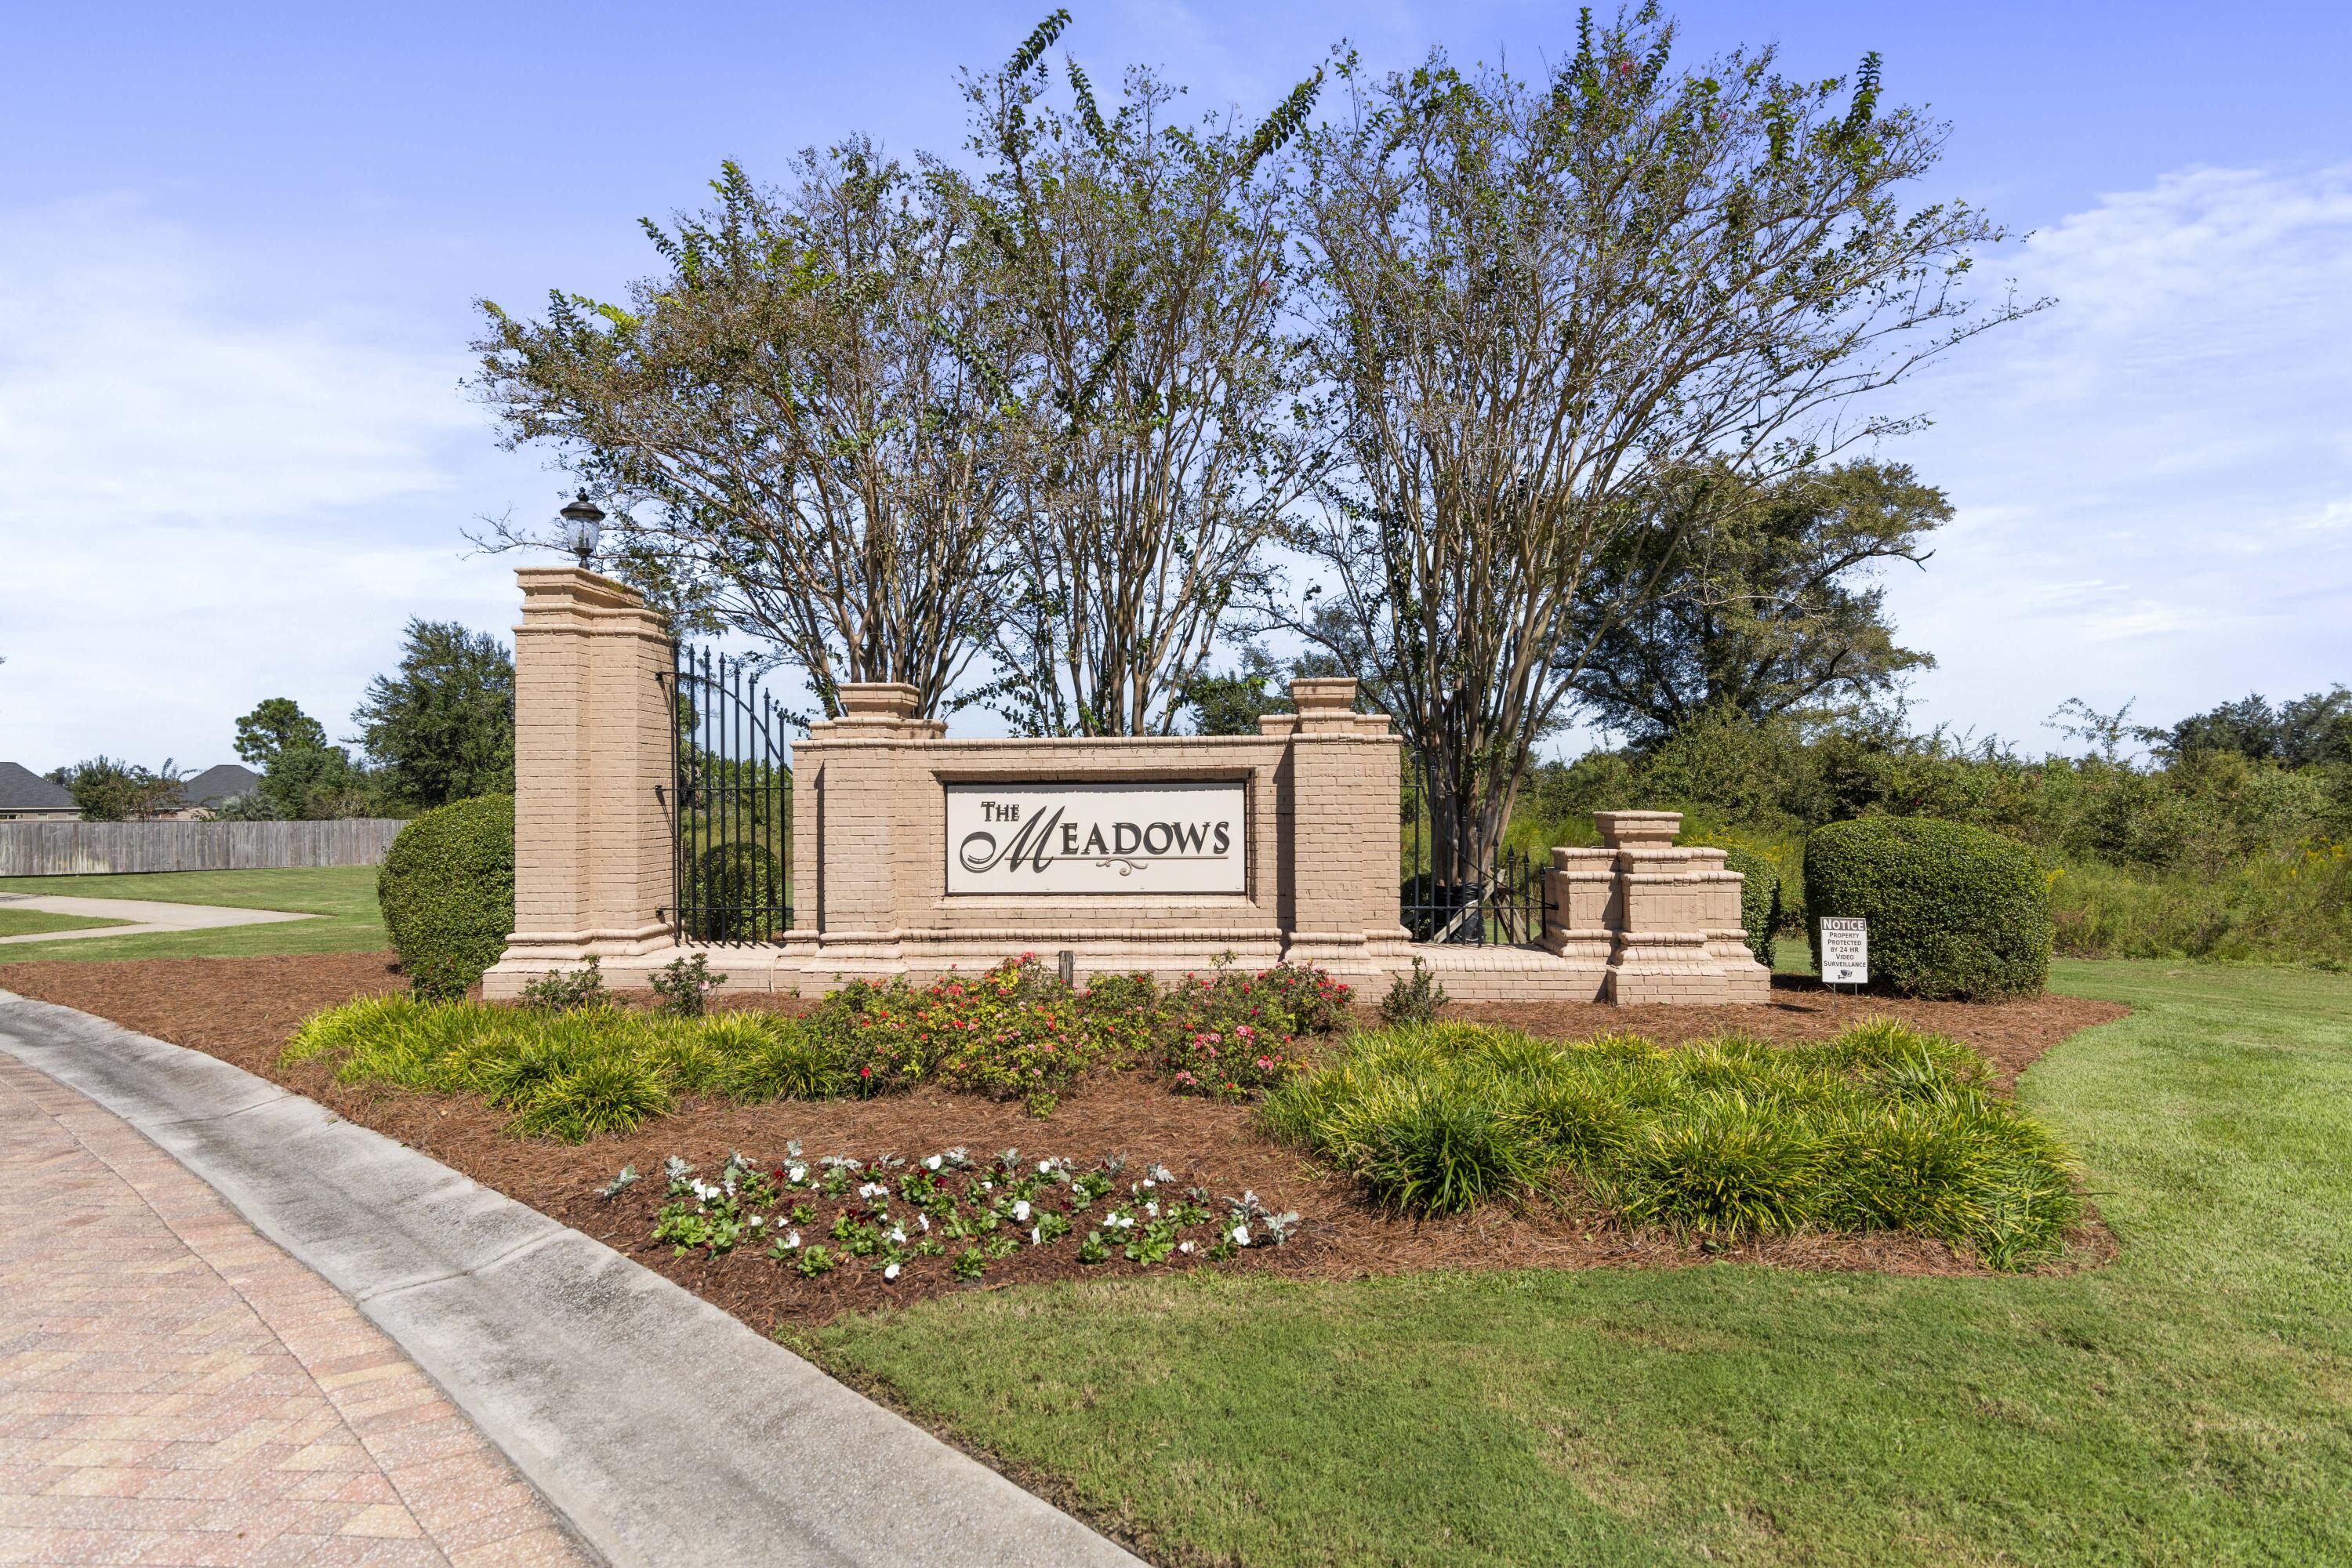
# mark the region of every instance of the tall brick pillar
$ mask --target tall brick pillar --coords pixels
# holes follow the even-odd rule
[[[914,897],[927,863],[939,856],[944,829],[928,820],[934,787],[908,742],[940,740],[946,722],[915,716],[919,692],[910,683],[843,683],[836,688],[843,716],[813,723],[807,738],[793,747],[793,925],[785,948],[792,959],[843,979],[898,973],[903,927],[931,923],[926,900]]]
[[[1296,679],[1289,687],[1297,713],[1263,717],[1261,732],[1289,737],[1290,916],[1286,958],[1348,975],[1381,971],[1381,956],[1399,950],[1409,935],[1399,923],[1397,821],[1401,783],[1401,743],[1386,716],[1353,712],[1359,682],[1351,678]]]
[[[672,668],[672,646],[659,621],[634,591],[600,575],[573,566],[519,569],[524,612],[516,631],[516,755],[517,817],[515,928],[505,954],[485,977],[486,994],[510,997],[540,973],[574,967],[592,955],[609,961],[676,946],[667,910],[673,896],[672,837],[665,798],[673,781],[672,721],[662,680]]]

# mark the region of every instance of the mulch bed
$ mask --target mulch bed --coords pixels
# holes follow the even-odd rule
[[[1248,1250],[1222,1267],[1329,1279],[1417,1269],[1685,1265],[1721,1259],[1919,1275],[1982,1273],[1943,1244],[1904,1236],[1799,1236],[1712,1247],[1621,1230],[1541,1204],[1422,1223],[1390,1216],[1365,1203],[1355,1184],[1253,1131],[1249,1108],[1171,1094],[1162,1082],[1135,1072],[1097,1076],[1078,1087],[1049,1118],[931,1088],[884,1100],[740,1106],[698,1098],[641,1131],[574,1146],[505,1135],[503,1115],[468,1099],[341,1085],[323,1063],[280,1067],[277,1051],[303,1016],[354,996],[402,988],[386,953],[0,965],[0,988],[80,1009],[229,1061],[313,1099],[610,1245],[764,1331],[782,1323],[818,1324],[841,1312],[903,1303],[956,1286],[930,1268],[889,1284],[862,1267],[803,1280],[748,1246],[713,1260],[649,1241],[665,1158],[677,1153],[712,1175],[731,1150],[772,1161],[795,1138],[808,1154],[922,1156],[958,1144],[982,1157],[1007,1147],[1080,1163],[1125,1153],[1130,1180],[1154,1161],[1221,1196],[1253,1189],[1273,1211],[1297,1210],[1306,1221],[1288,1246]],[[2061,996],[1989,1005],[1833,994],[1804,982],[1777,989],[1770,1004],[1726,1007],[1618,1007],[1556,1004],[1454,1005],[1447,1014],[1570,1039],[1631,1031],[1670,1044],[1735,1030],[1784,1041],[1827,1037],[1861,1017],[1888,1014],[1969,1042],[1986,1054],[2004,1084],[2066,1035],[2127,1012],[2116,1005]],[[990,1267],[985,1288],[1069,1274],[1079,1267],[1063,1248],[1020,1252]],[[2067,1268],[2104,1263],[2116,1245],[2095,1219],[2078,1234]],[[626,1163],[647,1177],[611,1201],[595,1192]],[[1087,1274],[1138,1273],[1139,1267],[1117,1257]]]

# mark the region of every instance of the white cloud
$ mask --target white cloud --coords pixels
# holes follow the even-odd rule
[[[461,526],[483,506],[484,478],[500,472],[478,414],[457,393],[463,353],[419,342],[394,321],[294,304],[273,296],[250,268],[120,199],[7,214],[0,222],[0,756],[42,769],[102,750],[151,763],[226,761],[233,718],[266,695],[293,695],[338,733],[369,674],[390,665],[402,623],[411,612],[499,626],[512,617],[504,563],[462,559]]]
[[[1927,573],[1895,575],[1888,598],[1909,642],[1936,651],[1942,666],[1916,687],[1927,714],[2040,744],[2039,719],[2077,693],[2107,709],[2136,694],[2150,718],[2168,718],[2254,689],[2286,696],[2352,676],[2343,614],[2352,570],[2352,166],[2308,171],[2189,169],[2067,216],[1987,269],[2013,269],[2024,295],[2057,295],[2054,309],[1987,336],[1910,391],[1937,425],[1890,451],[1950,490],[1959,511]]]
[[[221,283],[229,262],[208,256],[183,231],[144,219],[132,203],[88,201],[17,217],[0,232],[0,469],[9,510],[36,519],[124,510],[210,523],[270,519],[436,489],[449,482],[428,451],[433,439],[479,424],[453,391],[463,358],[400,345],[381,321],[290,319],[267,300],[240,302]]]

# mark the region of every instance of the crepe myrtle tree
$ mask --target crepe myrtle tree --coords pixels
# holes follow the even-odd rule
[[[1056,735],[1167,733],[1176,727],[1238,596],[1260,578],[1265,549],[1313,476],[1311,432],[1292,415],[1306,378],[1288,310],[1297,279],[1286,226],[1291,202],[1282,148],[1302,128],[1320,82],[1318,72],[1255,125],[1231,113],[1182,117],[1180,92],[1141,68],[1126,74],[1124,101],[1106,115],[1082,67],[1064,57],[1065,103],[1045,56],[1070,20],[1055,11],[997,72],[966,78],[978,173],[961,188],[1020,337],[1013,389],[1026,423],[1031,460],[1020,475],[1025,522],[1011,538],[1007,595],[994,640],[996,677],[981,696],[1024,731]]]
[[[1717,475],[1759,485],[1813,465],[1848,443],[1905,429],[1875,396],[1940,352],[2025,310],[2012,299],[1980,312],[1958,292],[1973,251],[2001,235],[1974,209],[1956,204],[1906,206],[1899,194],[1935,164],[1947,127],[1882,101],[1875,55],[1853,78],[1798,82],[1775,70],[1773,51],[1738,51],[1694,68],[1672,65],[1675,27],[1646,5],[1602,27],[1584,14],[1574,50],[1541,80],[1456,67],[1440,51],[1417,68],[1372,79],[1341,54],[1347,109],[1304,137],[1300,232],[1314,280],[1314,368],[1330,387],[1340,465],[1292,543],[1310,563],[1311,586],[1265,617],[1359,661],[1415,758],[1437,847],[1435,881],[1471,896],[1499,842],[1534,742],[1563,719],[1591,650],[1617,621],[1665,589],[1671,550],[1648,572],[1603,580],[1595,566],[1659,515],[1706,516]]]
[[[904,681],[918,689],[919,711],[934,715],[990,635],[999,605],[1005,531],[1021,499],[1019,422],[1007,400],[1008,330],[972,252],[968,204],[941,197],[950,182],[937,168],[907,168],[854,137],[824,153],[803,152],[782,189],[762,188],[732,162],[713,184],[714,204],[663,226],[643,221],[662,268],[630,287],[625,304],[553,293],[543,320],[522,320],[486,300],[475,391],[497,414],[506,447],[548,446],[614,514],[606,526],[609,562],[681,628],[747,633],[803,674],[830,716],[842,681]],[[501,524],[488,543],[548,542]]]

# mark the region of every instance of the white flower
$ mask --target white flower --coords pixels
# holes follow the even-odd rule
[[[1155,1201],[1150,1201],[1144,1205],[1146,1214],[1150,1216],[1157,1217],[1160,1213],[1160,1205]]]
[[[1148,1177],[1139,1184],[1140,1187],[1147,1188],[1154,1187],[1157,1184],[1151,1179]]]
[[[800,1233],[794,1229],[785,1237],[781,1244],[785,1249],[793,1249],[800,1247],[802,1244]]]
[[[868,1182],[861,1184],[857,1190],[860,1196],[868,1198],[878,1195],[886,1195],[888,1190],[886,1186],[880,1184]]]
[[[1037,1167],[1038,1173],[1042,1174],[1050,1173],[1053,1167],[1053,1162],[1049,1159],[1039,1161]]]
[[[1187,1240],[1179,1244],[1179,1251],[1185,1254],[1192,1254],[1195,1249],[1195,1245],[1192,1241]]]
[[[764,1226],[765,1222],[763,1217],[757,1215],[750,1215],[749,1224],[754,1227],[760,1227]]]
[[[887,1266],[884,1271],[884,1277],[886,1280],[895,1281],[900,1272],[901,1266],[895,1261]]]
[[[924,1163],[927,1169],[936,1172],[941,1168],[942,1163],[942,1157],[936,1154],[928,1158]]]
[[[1236,1226],[1231,1234],[1231,1240],[1238,1247],[1247,1247],[1250,1243],[1250,1237],[1246,1224]]]
[[[1033,1227],[1030,1235],[1033,1245],[1042,1245],[1042,1227]]]
[[[1016,1221],[1026,1221],[1031,1215],[1031,1204],[1026,1200],[1020,1200],[1013,1205],[1013,1216]]]
[[[805,1178],[806,1169],[804,1165],[795,1164],[789,1169],[788,1173],[789,1181],[794,1184],[800,1184]]]
[[[992,1190],[992,1181],[984,1179],[979,1183],[979,1186],[982,1191]]]
[[[918,1214],[918,1224],[921,1230],[928,1233],[931,1227],[928,1214]]]
[[[908,1238],[903,1227],[894,1227],[890,1235],[891,1241],[895,1244],[903,1245]]]

